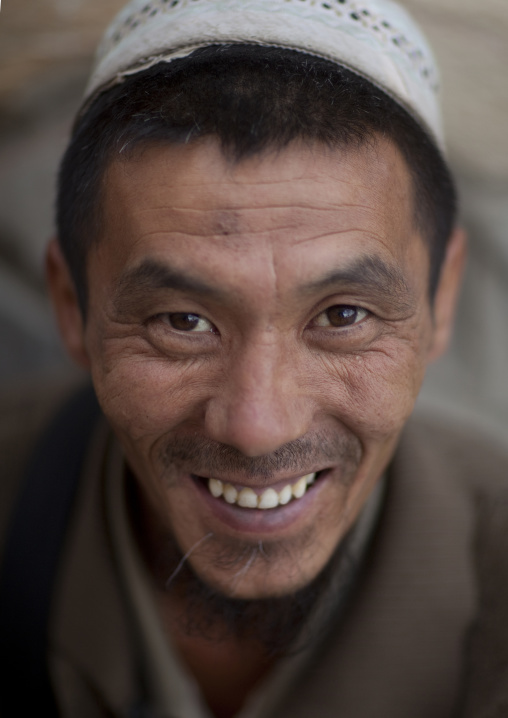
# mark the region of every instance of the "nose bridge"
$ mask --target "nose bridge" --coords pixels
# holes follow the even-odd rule
[[[260,456],[271,452],[282,445],[303,435],[307,429],[308,413],[304,409],[304,398],[300,393],[297,364],[289,359],[287,350],[274,332],[266,332],[252,340],[231,355],[223,383],[216,391],[207,408],[206,417],[208,434],[216,440],[233,446],[248,456]]]

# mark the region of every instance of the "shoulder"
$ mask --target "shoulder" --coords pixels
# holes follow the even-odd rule
[[[70,376],[51,382],[29,382],[22,386],[8,387],[0,387],[0,455],[2,459],[2,467],[0,479],[0,542],[3,542],[4,534],[9,521],[10,513],[27,465],[38,440],[51,419],[65,399],[73,393],[80,383],[82,377]]]
[[[459,421],[426,412],[413,416],[405,427],[396,457],[404,463],[410,462],[422,468],[424,472],[435,475],[469,493],[474,502],[481,503],[483,499],[508,490],[508,443],[500,441],[498,437],[490,434],[480,425],[470,421]]]
[[[508,715],[508,487],[503,491],[499,490],[495,495],[484,497],[479,514],[475,539],[474,561],[477,578],[479,607],[476,622],[471,631],[466,671],[467,681],[466,703],[464,718],[498,718]]]
[[[466,718],[499,718],[508,714],[508,446],[472,423],[452,423],[441,418],[425,415],[416,417],[410,421],[401,439],[399,459],[405,467],[411,460],[425,466],[425,471],[453,486],[459,501],[465,501],[468,505],[474,528],[471,536],[470,561],[476,587],[476,617],[467,642],[463,704],[460,715]]]

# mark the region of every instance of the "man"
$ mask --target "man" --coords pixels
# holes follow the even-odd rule
[[[57,465],[38,486],[43,495],[54,472],[65,478],[36,520],[56,514],[70,466],[77,462],[78,485],[59,540],[44,654],[57,712],[64,716],[309,716],[451,716],[461,709],[471,682],[470,712],[486,690],[467,643],[484,601],[476,560],[493,538],[478,499],[488,506],[502,494],[505,457],[431,423],[406,425],[428,364],[446,349],[463,262],[464,238],[455,225],[455,193],[445,161],[437,98],[437,75],[429,49],[410,19],[390,1],[310,3],[303,0],[141,2],[133,0],[108,31],[61,169],[58,204],[59,239],[48,247],[48,282],[64,341],[75,362],[90,372],[103,417],[88,421],[89,404],[67,411],[57,442]],[[60,455],[75,438],[84,437],[84,454],[73,448],[63,463]],[[489,628],[476,639],[489,663]],[[471,552],[473,536],[486,534],[476,555]],[[44,449],[31,472],[42,472]],[[40,506],[32,495],[30,512]]]

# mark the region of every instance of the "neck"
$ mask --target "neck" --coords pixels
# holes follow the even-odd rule
[[[318,638],[310,628],[308,619],[318,605],[321,618],[312,626],[322,633],[329,624],[329,613],[337,608],[343,588],[350,581],[350,570],[338,571],[341,580],[336,584],[337,569],[343,561],[350,566],[346,540],[319,576],[307,587],[286,597],[251,601],[235,599],[220,595],[200,580],[193,572],[188,562],[181,563],[182,556],[174,540],[157,522],[132,482],[130,488],[136,492],[129,502],[131,523],[146,565],[152,577],[156,591],[158,608],[165,631],[199,686],[206,702],[216,718],[233,718],[244,704],[248,696],[273,667],[278,657],[301,649]],[[168,589],[167,582],[176,566],[180,566],[178,573]],[[321,596],[327,596],[328,600],[321,601]]]
[[[275,659],[268,656],[265,647],[257,641],[247,638],[241,638],[231,635],[220,635],[214,640],[213,635],[205,636],[189,633],[185,625],[186,607],[177,599],[171,598],[166,594],[158,593],[158,608],[166,633],[177,649],[187,668],[199,685],[203,697],[215,718],[233,718],[241,709],[249,695],[267,674],[273,666]]]
[[[127,490],[129,516],[134,536],[153,581],[157,607],[164,631],[170,642],[177,650],[180,658],[199,686],[203,698],[215,718],[233,718],[241,709],[247,698],[271,669],[276,660],[263,643],[244,633],[239,635],[223,616],[228,610],[203,592],[207,589],[192,572],[186,563],[171,589],[167,589],[167,580],[181,560],[181,553],[173,540],[165,533],[142,496],[133,476],[128,473]],[[236,618],[243,613],[241,607],[236,609]],[[161,557],[161,545],[167,548]]]

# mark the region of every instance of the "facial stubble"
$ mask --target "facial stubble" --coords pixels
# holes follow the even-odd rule
[[[178,618],[180,627],[186,634],[217,641],[233,637],[239,640],[255,640],[262,645],[268,656],[276,656],[300,649],[317,636],[305,636],[305,627],[317,604],[336,606],[339,594],[344,594],[351,579],[353,559],[349,554],[347,535],[341,540],[327,563],[312,580],[289,594],[258,599],[243,599],[235,597],[236,589],[246,575],[254,569],[268,574],[278,566],[291,566],[297,573],[300,561],[316,550],[319,534],[314,525],[303,530],[289,542],[282,540],[255,541],[215,535],[211,531],[203,534],[187,552],[183,553],[174,536],[168,532],[150,545],[140,523],[142,519],[139,514],[134,519],[157,590],[167,596],[176,597],[179,605],[184,607]],[[296,472],[307,466],[328,464],[341,467],[341,486],[346,492],[352,483],[362,456],[361,446],[357,438],[350,434],[332,435],[322,433],[308,436],[285,445],[269,455],[260,457],[246,457],[235,449],[197,436],[180,437],[164,445],[160,454],[162,480],[169,492],[183,472],[197,476],[236,475],[268,483],[272,477]],[[231,576],[228,596],[202,579],[194,569],[197,556],[202,565],[213,562],[214,567]],[[302,585],[301,576],[289,576],[291,585]],[[139,507],[139,496],[130,505]],[[337,570],[340,565],[341,578],[337,581]]]

